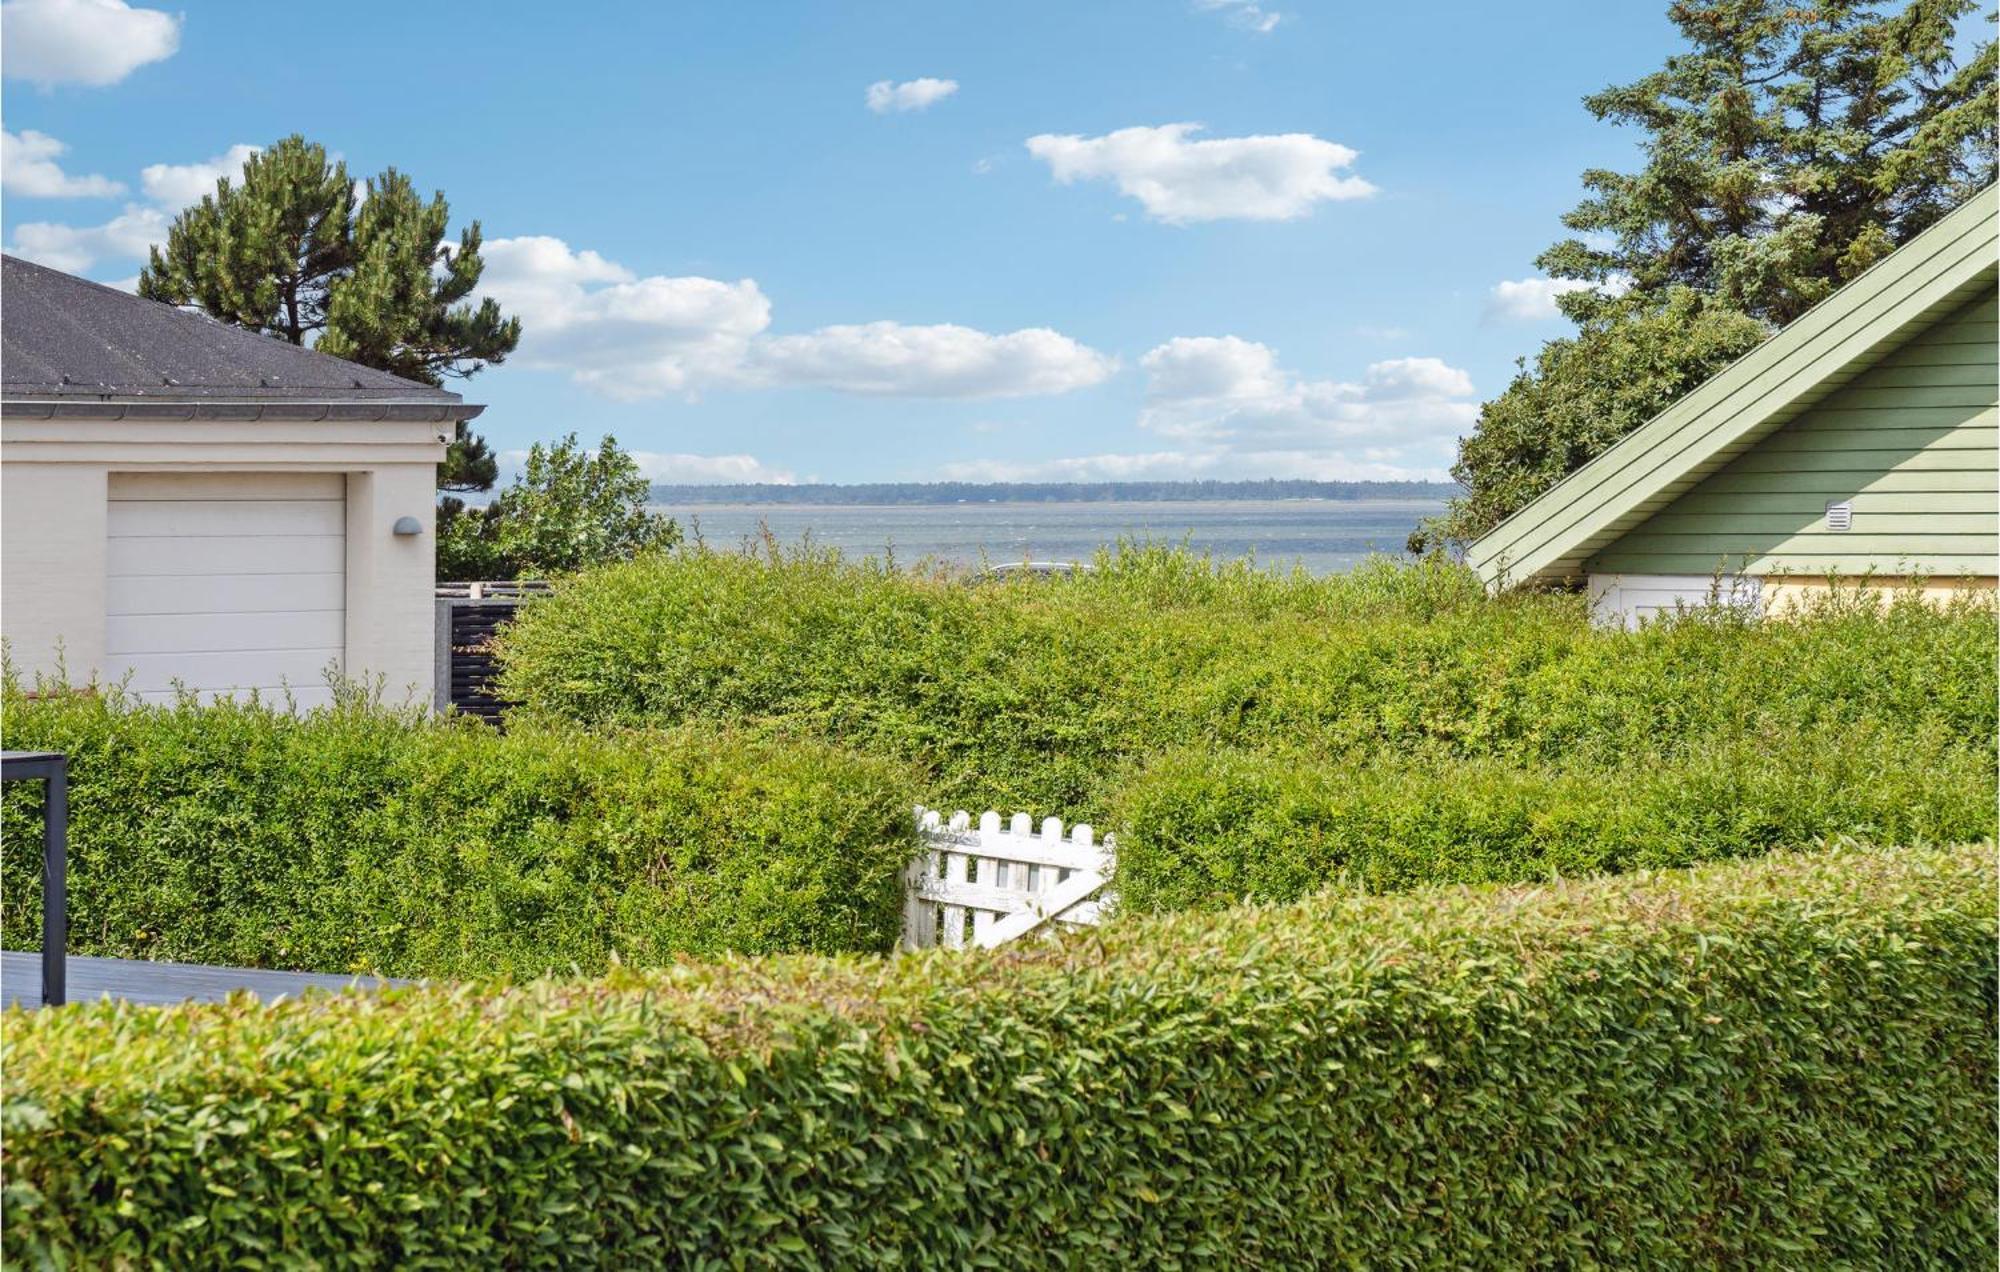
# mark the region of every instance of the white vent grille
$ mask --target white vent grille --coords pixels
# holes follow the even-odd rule
[[[1852,527],[1852,504],[1850,500],[1830,501],[1826,504],[1825,513],[1828,531],[1842,533],[1850,531]]]

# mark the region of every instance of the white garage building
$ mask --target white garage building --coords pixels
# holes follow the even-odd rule
[[[435,470],[459,422],[482,410],[445,392],[7,257],[0,264],[0,629],[24,680],[65,666],[70,684],[118,681],[148,700],[171,699],[178,684],[205,694],[289,693],[304,707],[329,701],[328,672],[383,683],[390,700],[428,701],[432,676]]]

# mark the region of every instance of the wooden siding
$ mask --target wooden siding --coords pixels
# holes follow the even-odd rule
[[[1700,574],[1722,568],[1753,574],[2000,574],[2000,341],[2000,306],[1991,294],[1959,308],[1782,428],[1757,443],[1588,562],[1591,573]],[[1825,505],[1836,500],[1852,500],[1852,530],[1836,533],[1826,527]]]

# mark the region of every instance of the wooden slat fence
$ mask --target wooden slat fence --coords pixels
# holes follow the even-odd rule
[[[993,947],[1053,924],[1084,925],[1099,922],[1114,861],[1115,835],[1097,842],[1091,825],[1077,824],[1066,837],[1061,819],[1044,818],[1037,833],[1029,815],[1017,812],[1004,830],[999,812],[987,811],[974,828],[969,814],[961,811],[946,819],[941,813],[918,806],[915,819],[927,849],[906,872],[903,949]]]
[[[435,708],[441,712],[453,708],[497,725],[507,705],[494,691],[493,682],[499,669],[491,647],[492,637],[512,619],[523,600],[549,592],[546,582],[445,582],[436,588]]]

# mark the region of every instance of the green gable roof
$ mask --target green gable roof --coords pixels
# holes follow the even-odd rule
[[[1764,343],[1628,435],[1471,545],[1467,561],[1490,587],[1579,577],[1586,561],[1939,319],[1975,296],[1993,294],[2000,236],[2000,187],[1990,187],[1882,260]]]

